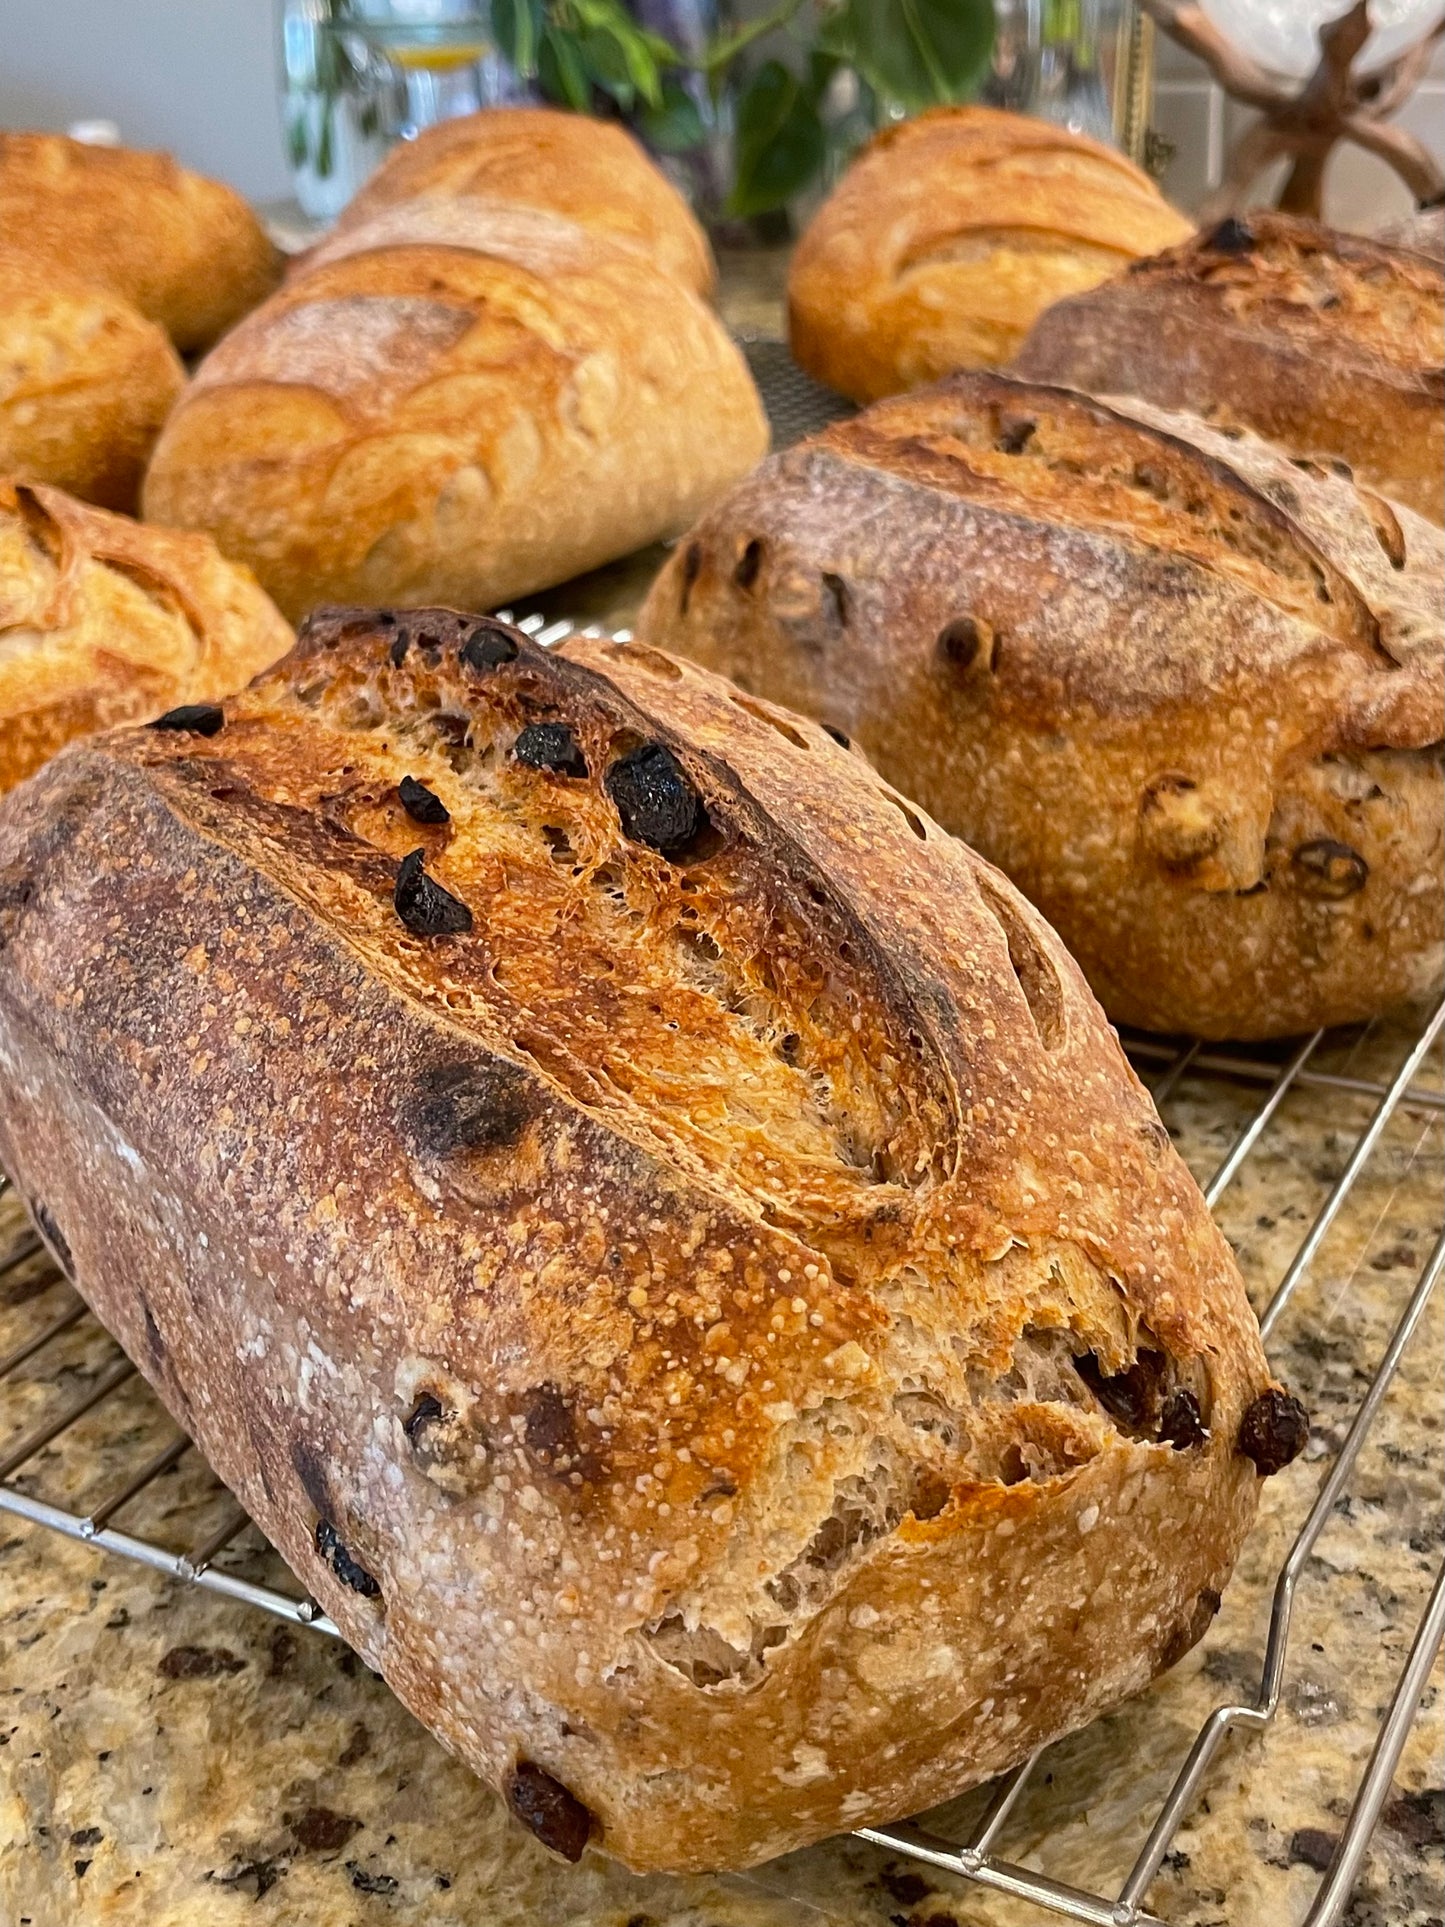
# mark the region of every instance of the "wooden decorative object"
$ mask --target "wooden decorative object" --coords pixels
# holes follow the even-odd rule
[[[1315,71],[1297,90],[1234,46],[1191,0],[1139,0],[1139,4],[1170,37],[1204,61],[1228,95],[1260,110],[1262,118],[1234,144],[1220,185],[1200,212],[1204,222],[1242,208],[1254,179],[1279,158],[1292,157],[1293,164],[1277,203],[1283,210],[1320,219],[1325,164],[1336,142],[1350,141],[1387,162],[1420,203],[1437,199],[1445,190],[1445,173],[1421,141],[1388,121],[1410,96],[1427,66],[1435,41],[1445,34],[1444,18],[1404,53],[1375,72],[1357,76],[1352,66],[1370,34],[1369,0],[1360,0],[1347,13],[1319,29],[1320,59]]]

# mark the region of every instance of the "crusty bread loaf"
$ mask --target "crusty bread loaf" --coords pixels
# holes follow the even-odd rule
[[[123,297],[164,328],[183,353],[205,348],[268,292],[280,274],[281,259],[246,202],[229,188],[179,167],[170,155],[88,145],[49,133],[0,133],[0,238],[42,261]]]
[[[552,655],[497,623],[430,610],[399,619],[336,611],[227,709],[218,733],[124,732],[68,751],[0,810],[0,1154],[85,1293],[369,1665],[553,1847],[575,1857],[589,1840],[637,1868],[756,1862],[834,1830],[927,1806],[1139,1688],[1201,1634],[1256,1506],[1257,1477],[1303,1443],[1303,1413],[1271,1380],[1231,1254],[1065,949],[1011,886],[814,727],[643,648],[576,641]]]
[[[1424,254],[1438,261],[1445,261],[1445,203],[1437,202],[1421,207],[1410,214],[1385,224],[1375,231],[1375,239],[1385,244]]]
[[[1251,212],[1247,222],[1234,218],[1091,292],[1059,303],[1040,319],[1016,360],[1016,373],[1098,394],[1133,394],[1164,407],[1186,409],[1224,425],[1245,425],[1297,454],[1340,457],[1373,487],[1440,523],[1445,510],[1445,266],[1420,255],[1276,213]]]
[[[349,204],[337,225],[343,232],[400,203],[429,198],[507,203],[547,210],[644,253],[658,267],[704,297],[712,292],[716,272],[707,238],[683,198],[622,126],[551,108],[499,108],[441,122],[396,147]]]
[[[165,332],[117,295],[85,283],[10,247],[0,247],[0,475],[52,484],[98,505],[129,511],[136,509],[142,472],[160,427],[185,383],[184,369]]]
[[[768,428],[742,358],[705,302],[635,252],[536,208],[438,200],[397,205],[315,249],[306,275],[288,284],[208,357],[161,436],[144,488],[147,519],[211,532],[224,552],[247,562],[289,617],[336,598],[414,606],[437,600],[477,610],[566,578],[684,527],[766,450]]]
[[[246,570],[223,559],[209,538],[140,526],[127,518],[83,505],[55,489],[0,482],[0,792],[18,783],[73,737],[159,714],[178,704],[213,701],[231,693],[286,652],[293,639],[290,630]]]
[[[996,365],[1010,360],[1036,317],[1050,303],[1100,282],[1135,260],[1184,238],[1192,225],[1165,202],[1149,178],[1115,150],[1048,122],[980,107],[933,109],[878,135],[855,161],[802,236],[792,260],[788,286],[790,339],[794,357],[814,377],[861,402],[919,386],[957,368]]]
[[[658,579],[638,625],[642,639],[674,648],[855,736],[887,777],[1006,871],[1057,927],[1115,1019],[1209,1036],[1260,1037],[1362,1018],[1440,985],[1445,918],[1443,537],[1437,528],[1321,467],[1182,416],[980,373],[884,403],[765,464],[695,529]]]

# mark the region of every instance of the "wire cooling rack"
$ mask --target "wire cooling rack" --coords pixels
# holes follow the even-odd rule
[[[248,1576],[240,1567],[264,1558],[272,1578],[280,1562],[218,1480],[188,1528],[186,1507],[173,1507],[171,1536],[187,1540],[178,1550],[120,1524],[194,1448],[155,1404],[155,1422],[173,1433],[169,1443],[124,1468],[104,1497],[83,1509],[40,1491],[60,1457],[49,1450],[83,1419],[96,1426],[113,1395],[129,1385],[123,1440],[146,1431],[135,1424],[135,1368],[102,1332],[31,1231],[0,1257],[0,1286],[27,1266],[33,1275],[25,1297],[43,1309],[38,1327],[0,1358],[0,1511],[333,1637],[338,1628],[304,1592]],[[1040,1753],[996,1783],[981,1817],[961,1846],[910,1822],[860,1830],[857,1837],[897,1855],[1091,1927],[1168,1927],[1142,1905],[1181,1827],[1207,1787],[1212,1762],[1233,1730],[1268,1727],[1287,1683],[1295,1594],[1326,1524],[1346,1493],[1359,1455],[1445,1266],[1444,1231],[1430,1249],[1381,1358],[1354,1360],[1365,1390],[1275,1581],[1271,1619],[1256,1691],[1216,1705],[1200,1727],[1121,1887],[1109,1894],[1062,1882],[1000,1855],[997,1844],[1039,1764]],[[1398,1112],[1445,1124],[1445,1087],[1429,1070],[1445,1025],[1443,1001],[1410,1041],[1398,1066],[1384,1080],[1352,1075],[1338,1035],[1321,1032],[1283,1049],[1206,1045],[1125,1034],[1125,1048],[1161,1108],[1212,1089],[1251,1093],[1249,1117],[1204,1190],[1211,1209],[1257,1155],[1288,1100],[1308,1096],[1337,1141],[1344,1130],[1344,1164],[1278,1279],[1259,1321],[1267,1346],[1345,1206],[1384,1156],[1381,1143]],[[1301,1927],[1333,1927],[1350,1898],[1445,1632],[1445,1570],[1439,1568],[1327,1871]],[[68,1333],[111,1346],[78,1394],[67,1396],[56,1360]],[[522,624],[542,642],[556,642],[571,626],[530,617]],[[50,1409],[22,1426],[18,1409],[33,1413],[38,1390]],[[1369,1113],[1352,1141],[1347,1134],[1365,1106]],[[116,1456],[91,1449],[88,1465]],[[10,1186],[0,1173],[0,1205]]]

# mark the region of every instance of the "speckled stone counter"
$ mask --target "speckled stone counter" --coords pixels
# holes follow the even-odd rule
[[[963,1923],[1037,1927],[1049,1917],[845,1840],[739,1877],[638,1880],[595,1856],[567,1868],[511,1824],[495,1797],[446,1755],[341,1644],[0,1516],[0,1924],[12,1927],[566,1927],[962,1927]],[[1341,1824],[1442,1550],[1442,1329],[1435,1303],[1300,1587],[1286,1694],[1271,1732],[1228,1745],[1151,1892],[1151,1908],[1178,1927],[1282,1927],[1303,1917]],[[1317,1430],[1306,1456],[1266,1487],[1261,1521],[1206,1641],[1138,1701],[1049,1752],[999,1846],[1007,1855],[1102,1891],[1122,1877],[1202,1717],[1221,1697],[1252,1692],[1276,1571],[1414,1283],[1441,1220],[1445,1145],[1440,1112],[1401,1110],[1281,1324],[1273,1351],[1280,1370],[1311,1407]],[[1334,1089],[1296,1092],[1218,1207],[1258,1303],[1269,1293],[1370,1114],[1370,1101]],[[1436,1689],[1414,1733],[1348,1919],[1352,1927],[1439,1927],[1442,1915],[1442,1707]],[[172,1435],[154,1403],[138,1383],[115,1395],[23,1476],[27,1489],[83,1507]],[[1258,1087],[1191,1078],[1165,1104],[1165,1115],[1197,1173],[1208,1177],[1258,1100]],[[227,1504],[190,1453],[125,1516],[126,1528],[177,1545],[196,1542]],[[91,1384],[113,1352],[88,1321],[46,1353],[46,1369],[6,1390],[0,1431],[35,1423],[57,1395]],[[62,1301],[30,1265],[0,1276],[0,1353],[38,1327]],[[1330,1045],[1330,1067],[1379,1077],[1404,1055],[1400,1031]],[[938,1831],[957,1834],[977,1805],[975,1795],[933,1816]],[[224,1559],[265,1577],[253,1537]],[[14,1205],[6,1201],[0,1257],[15,1235]]]

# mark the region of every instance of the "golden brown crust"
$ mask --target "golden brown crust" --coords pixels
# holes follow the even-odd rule
[[[468,200],[519,205],[551,211],[607,238],[639,249],[659,268],[702,297],[711,295],[717,275],[707,237],[680,195],[621,125],[545,108],[504,108],[448,120],[423,131],[414,141],[399,143],[352,200],[337,223],[343,233],[402,203],[419,199]]]
[[[1256,1471],[1236,1446],[1269,1376],[1229,1251],[1063,946],[1008,884],[817,729],[645,648],[576,641],[551,655],[496,624],[431,610],[403,618],[330,613],[203,738],[139,731],[70,752],[0,810],[0,1156],[72,1247],[78,1281],[288,1560],[407,1703],[563,1851],[585,1835],[638,1868],[751,1863],[851,1824],[909,1812],[996,1771],[1145,1682],[1202,1631],[1255,1507]]]
[[[166,334],[121,298],[33,260],[9,247],[0,249],[0,475],[51,484],[106,508],[134,511],[147,458],[165,418],[185,384],[184,370]]]
[[[1152,182],[1117,151],[1047,122],[981,107],[935,108],[875,137],[821,208],[797,246],[789,276],[789,334],[795,359],[820,380],[862,402],[922,385],[957,368],[1003,364],[1012,357],[1036,316],[1053,301],[1095,285],[1136,259],[1182,238],[1191,225],[1164,201]]]
[[[143,494],[148,520],[211,531],[224,552],[247,562],[283,610],[295,619],[325,599],[483,608],[580,572],[683,527],[767,448],[767,426],[742,358],[705,302],[636,254],[543,210],[464,201],[405,203],[333,238],[312,253],[308,269],[238,328],[206,361],[161,436]]]
[[[1089,293],[1059,303],[1041,318],[1017,357],[1016,373],[1098,394],[1133,394],[1159,406],[1189,410],[1223,426],[1244,425],[1297,454],[1344,459],[1368,484],[1438,523],[1445,521],[1445,265],[1413,252],[1329,230],[1294,216],[1252,211],[1246,221],[1229,220]]]
[[[90,146],[55,134],[0,132],[0,233],[35,259],[120,295],[165,329],[181,352],[202,350],[265,296],[279,276],[282,259],[245,201],[226,186],[179,167],[169,154]]]
[[[74,737],[155,715],[176,705],[227,696],[286,652],[293,639],[290,630],[246,570],[222,558],[209,538],[140,526],[127,518],[83,505],[55,489],[0,482],[0,792],[14,786]]]
[[[1115,1019],[1211,1036],[1271,1036],[1366,1017],[1441,980],[1445,632],[1439,607],[1445,543],[1433,526],[1309,461],[1291,461],[1256,439],[1132,402],[1107,403],[1006,376],[974,374],[883,404],[764,465],[682,543],[652,590],[638,632],[849,733],[893,781],[1008,872],[1059,929]]]

